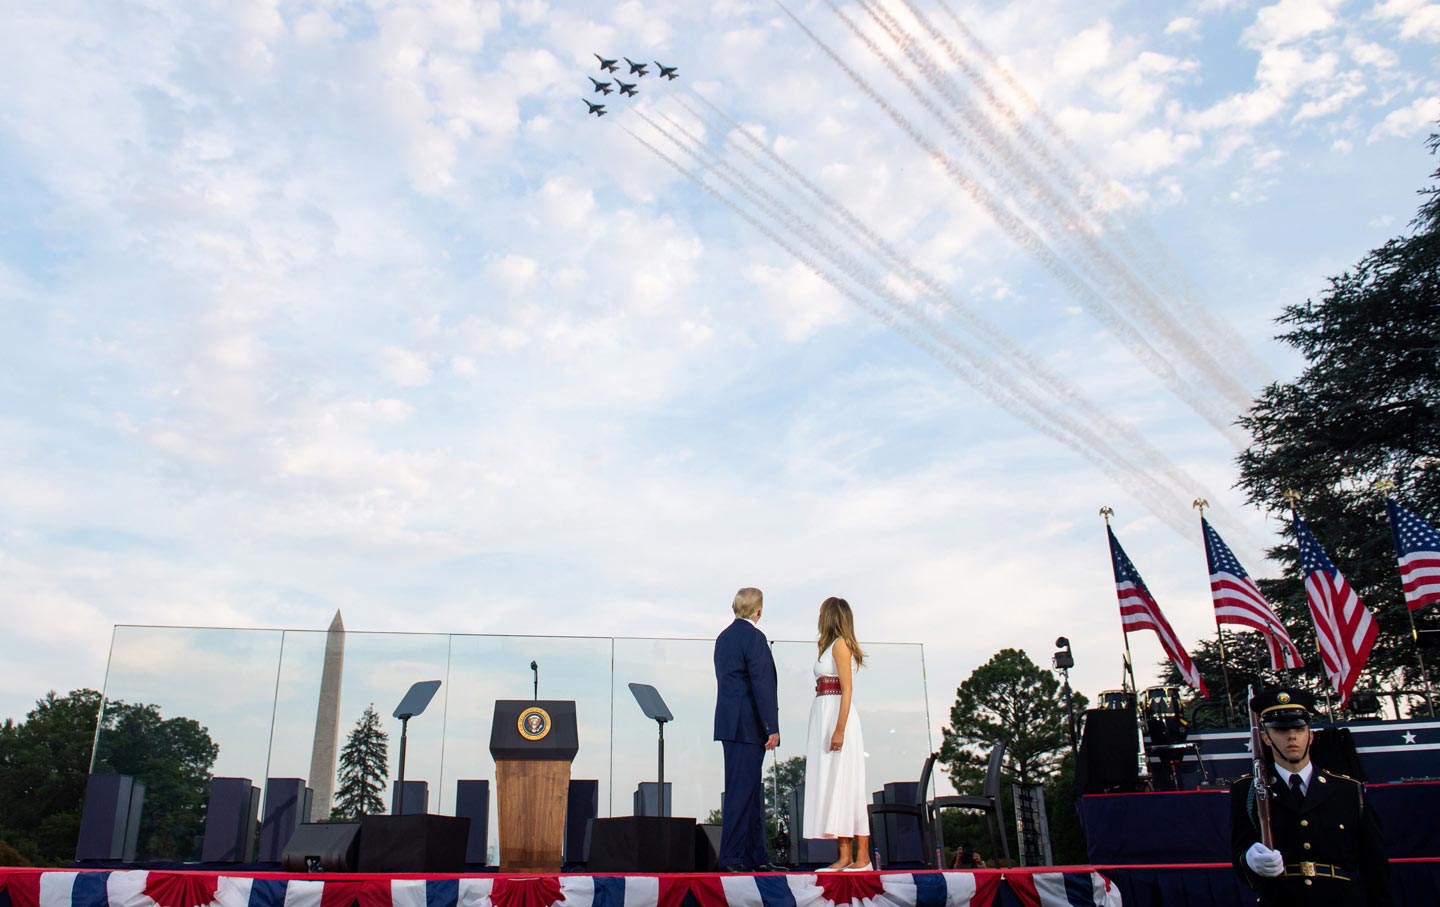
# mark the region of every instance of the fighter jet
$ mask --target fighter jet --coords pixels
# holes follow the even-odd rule
[[[604,104],[599,104],[593,103],[586,99],[582,98],[585,102],[589,109],[588,113],[592,114],[598,117],[603,117],[606,113]]]
[[[614,72],[618,71],[618,60],[608,60],[597,54],[593,54],[600,63],[600,67],[602,71]]]
[[[637,64],[625,57],[621,57],[630,65],[629,74],[636,75],[643,78],[647,73],[647,68],[648,64]]]
[[[611,82],[599,82],[592,77],[588,77],[591,82],[593,83],[595,92],[605,95],[612,93]]]
[[[658,68],[660,77],[672,80],[678,79],[678,67],[667,67],[655,60],[655,64]]]
[[[635,83],[625,83],[617,79],[616,82],[621,94],[633,97],[638,94]]]

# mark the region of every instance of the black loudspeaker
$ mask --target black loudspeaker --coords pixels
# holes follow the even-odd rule
[[[467,864],[484,866],[489,863],[488,840],[490,797],[490,783],[488,779],[461,779],[457,783],[455,815],[470,820],[465,859]]]
[[[102,773],[88,775],[86,786],[77,846],[77,860],[135,860],[139,826],[145,790],[145,783],[127,775]]]
[[[202,862],[250,862],[254,850],[260,797],[260,789],[254,786],[249,778],[215,777],[211,781],[201,854]]]
[[[1311,759],[1319,767],[1355,778],[1363,782],[1366,778],[1349,728],[1323,728],[1315,731],[1311,751]]]
[[[788,803],[790,811],[789,831],[790,835],[790,847],[789,862],[798,866],[813,864],[830,865],[838,860],[838,843],[837,839],[805,838],[804,819],[805,782],[801,780],[790,793]],[[875,838],[872,842],[872,847],[883,851],[882,844],[886,824],[882,821],[873,831]]]
[[[312,791],[307,787],[304,778],[268,778],[266,786],[264,815],[260,832],[260,846],[258,858],[260,862],[280,862],[284,848],[300,824],[309,815]]]
[[[694,872],[696,821],[692,818],[668,818],[644,816],[596,818],[592,823],[590,856],[587,862],[587,872]]]
[[[370,873],[457,873],[465,871],[466,851],[470,820],[466,818],[434,815],[407,815],[397,816],[367,816],[363,818],[359,863],[360,872]]]
[[[572,779],[569,783],[565,824],[565,832],[563,852],[563,862],[567,864],[582,864],[587,862],[590,845],[589,835],[591,821],[596,818],[598,811],[598,780]]]
[[[884,830],[883,839],[873,844],[874,848],[880,852],[882,865],[914,865],[928,869],[929,863],[922,847],[919,823],[900,816],[886,815],[883,819]],[[881,792],[871,795],[875,802],[897,804],[912,804],[916,803],[918,781],[885,783]]]
[[[718,868],[718,858],[723,826],[718,824],[697,824],[695,828],[695,854],[694,871],[704,873],[715,872]]]
[[[658,782],[641,782],[632,796],[633,808],[633,815],[640,816],[664,816],[668,817],[672,815],[672,786],[670,782],[665,783],[663,814],[661,808]]]
[[[315,823],[301,823],[285,846],[281,859],[284,870],[293,873],[304,873],[314,871],[337,872],[355,872],[357,867],[361,827],[359,823],[348,822]]]
[[[1087,709],[1076,772],[1079,793],[1098,793],[1120,790],[1133,790],[1138,780],[1140,744],[1134,708]]]

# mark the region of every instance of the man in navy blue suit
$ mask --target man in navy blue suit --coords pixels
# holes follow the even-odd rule
[[[776,670],[769,644],[757,625],[763,609],[763,595],[758,588],[740,588],[732,605],[736,619],[717,638],[713,655],[718,688],[713,737],[724,746],[725,775],[722,808],[722,837],[717,862],[724,871],[784,871],[770,863],[766,854],[762,776],[764,753],[779,746],[778,708]]]

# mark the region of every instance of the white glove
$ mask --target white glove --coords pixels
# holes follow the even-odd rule
[[[1281,876],[1284,872],[1284,862],[1282,854],[1278,851],[1267,847],[1263,843],[1255,842],[1246,852],[1245,859],[1248,866],[1258,875],[1272,878]]]

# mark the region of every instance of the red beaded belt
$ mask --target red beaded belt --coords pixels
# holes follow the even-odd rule
[[[833,695],[841,695],[842,693],[840,678],[831,676],[821,676],[816,679],[816,696]]]

